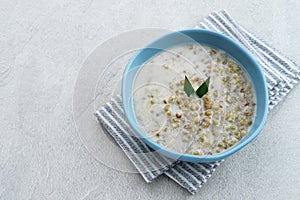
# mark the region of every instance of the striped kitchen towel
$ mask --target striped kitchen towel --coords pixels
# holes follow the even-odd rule
[[[159,152],[153,150],[137,137],[129,125],[126,121],[122,107],[121,97],[117,96],[98,110],[95,114],[103,126],[112,136],[123,150],[127,156],[132,162],[143,177],[146,182],[150,182],[161,174],[165,174],[193,194],[196,193],[212,174],[222,161],[211,163],[195,163],[181,162],[170,159],[160,155]],[[225,11],[221,11],[212,13],[201,22],[196,28],[208,29],[220,32],[230,37],[238,42],[251,52],[263,69],[266,77],[269,95],[269,111],[283,99],[283,98],[293,87],[300,80],[300,68],[292,61],[282,54],[235,22],[233,18]]]

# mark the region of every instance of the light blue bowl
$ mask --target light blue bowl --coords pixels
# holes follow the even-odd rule
[[[265,77],[261,68],[257,62],[249,52],[244,48],[231,39],[221,34],[212,31],[199,29],[188,29],[168,34],[156,40],[138,52],[134,56],[127,65],[123,75],[122,86],[122,97],[123,105],[128,122],[139,137],[147,144],[155,150],[168,157],[178,160],[192,162],[211,162],[223,159],[236,152],[245,146],[255,138],[261,131],[266,120],[268,111],[268,96]],[[197,42],[201,44],[208,45],[223,50],[240,63],[247,72],[251,79],[256,93],[256,115],[248,135],[232,147],[219,154],[200,156],[189,154],[185,154],[179,153],[162,146],[155,142],[144,133],[140,127],[135,116],[132,96],[133,98],[133,87],[135,78],[139,69],[142,65],[145,62],[160,51],[173,46],[186,43],[192,43]]]

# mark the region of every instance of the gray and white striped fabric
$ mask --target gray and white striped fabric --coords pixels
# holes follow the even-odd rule
[[[122,107],[121,99],[119,96],[114,98],[97,111],[95,114],[105,129],[109,132],[132,162],[143,177],[146,182],[150,182],[161,174],[165,174],[193,194],[196,193],[212,174],[222,161],[211,163],[192,163],[175,161],[160,155],[157,151],[154,151],[138,138],[126,121]],[[224,10],[219,12],[214,12],[204,19],[196,28],[210,29],[225,34],[238,42],[251,52],[257,60],[263,69],[266,77],[269,95],[269,111],[283,99],[283,98],[293,87],[300,80],[300,68],[295,63],[279,52],[258,38],[234,21],[232,17]]]

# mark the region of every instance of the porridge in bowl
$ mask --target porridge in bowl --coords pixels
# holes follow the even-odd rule
[[[233,59],[223,51],[212,47],[201,45],[197,43],[176,46],[162,51],[151,58],[141,66],[134,82],[134,89],[133,100],[135,116],[140,126],[148,137],[159,144],[177,152],[198,155],[210,155],[220,153],[233,146],[247,135],[255,115],[256,106],[255,95],[251,81],[243,68]],[[203,87],[200,90],[201,95],[199,95],[197,88]]]

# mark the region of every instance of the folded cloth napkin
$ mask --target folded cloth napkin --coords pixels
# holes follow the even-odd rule
[[[158,152],[153,150],[137,137],[134,132],[126,121],[123,110],[120,96],[117,96],[94,113],[102,125],[112,136],[128,157],[132,162],[143,177],[146,182],[150,182],[161,174],[165,174],[193,194],[196,193],[212,174],[222,161],[210,163],[196,163],[180,162],[161,156]],[[196,28],[208,29],[225,34],[238,42],[250,51],[257,60],[263,69],[266,77],[269,95],[269,111],[282,100],[282,99],[293,87],[300,80],[300,68],[295,63],[263,41],[252,34],[243,27],[235,22],[231,16],[225,11],[221,11],[212,13],[201,22]]]

